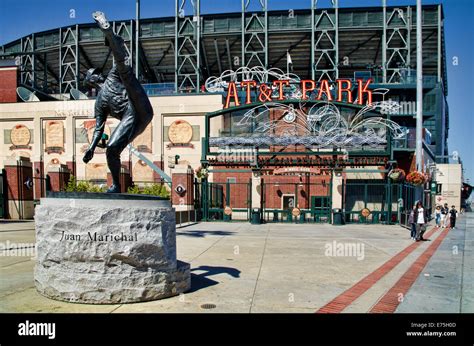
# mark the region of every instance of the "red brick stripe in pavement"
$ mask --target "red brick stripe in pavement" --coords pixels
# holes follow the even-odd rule
[[[375,284],[384,276],[394,268],[420,245],[420,242],[415,242],[410,245],[387,261],[381,266],[335,298],[331,301],[315,312],[317,313],[340,313]],[[435,233],[438,228],[435,227],[425,234],[425,239],[430,238]]]
[[[425,266],[448,233],[451,228],[446,228],[418,258],[402,276],[397,282],[375,305],[370,311],[373,313],[393,313],[400,303],[399,299],[399,294],[405,295],[418,277]]]

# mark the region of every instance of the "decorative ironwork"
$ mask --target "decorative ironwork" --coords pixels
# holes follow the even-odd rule
[[[208,92],[223,92],[228,86],[228,82],[239,82],[251,80],[254,80],[260,83],[265,83],[271,80],[287,80],[291,83],[299,84],[301,78],[297,75],[293,73],[286,73],[278,68],[273,68],[267,69],[261,66],[255,66],[251,68],[247,67],[241,67],[236,70],[224,70],[220,76],[212,76],[207,79],[205,83],[205,87]],[[293,98],[297,98],[301,97],[301,93],[296,93]]]
[[[390,114],[397,111],[400,106],[395,101],[380,101],[365,106],[351,119],[347,119],[341,114],[339,109],[336,105],[326,102],[319,102],[308,108],[304,102],[299,102],[299,108],[295,108],[292,104],[286,104],[274,102],[263,104],[248,110],[236,126],[256,126],[252,133],[248,133],[241,136],[223,137],[213,137],[209,139],[209,145],[218,147],[233,146],[241,147],[250,146],[261,146],[276,145],[280,146],[297,145],[303,145],[307,147],[326,148],[336,147],[341,148],[350,148],[366,146],[377,148],[387,143],[387,130],[391,131],[394,138],[401,138],[405,133],[397,123],[381,116],[367,116],[369,112],[376,111],[382,114]],[[267,120],[271,112],[277,111],[283,115],[279,120]]]

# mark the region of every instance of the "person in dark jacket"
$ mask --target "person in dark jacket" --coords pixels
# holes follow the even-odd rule
[[[458,211],[456,210],[454,205],[452,205],[450,212],[449,210],[450,223],[450,227],[453,229],[455,229],[456,220]]]
[[[408,222],[410,226],[411,231],[410,236],[411,234],[411,239],[414,240],[416,239],[416,226],[415,219],[414,217],[416,208],[416,204],[415,204],[412,209],[410,213],[408,218]]]

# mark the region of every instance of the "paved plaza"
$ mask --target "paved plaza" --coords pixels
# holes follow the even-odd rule
[[[143,303],[114,305],[93,305],[66,303],[45,298],[36,292],[33,278],[34,260],[31,256],[18,256],[20,251],[6,253],[5,244],[10,248],[25,251],[34,244],[34,222],[0,222],[0,242],[4,244],[0,258],[0,312],[91,312],[110,313],[147,312],[235,312],[246,313],[275,312],[344,312],[474,312],[474,213],[461,215],[455,230],[436,229],[430,224],[427,234],[430,240],[416,243],[410,240],[409,230],[396,225],[369,225],[361,224],[338,226],[323,224],[275,224],[253,225],[246,223],[199,223],[177,229],[178,259],[190,263],[192,272],[192,289],[187,293],[167,299]]]

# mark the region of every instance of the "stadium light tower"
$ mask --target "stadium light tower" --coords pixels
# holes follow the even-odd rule
[[[139,34],[140,28],[139,24],[140,16],[140,0],[136,0],[136,19],[135,40],[135,74],[138,81],[139,79]]]
[[[422,52],[422,0],[417,0],[416,11],[416,27],[417,65],[417,79],[416,92],[417,96],[416,119],[416,165],[417,171],[421,171],[423,162],[422,161],[422,143],[423,113],[423,74],[422,67],[423,69]]]

